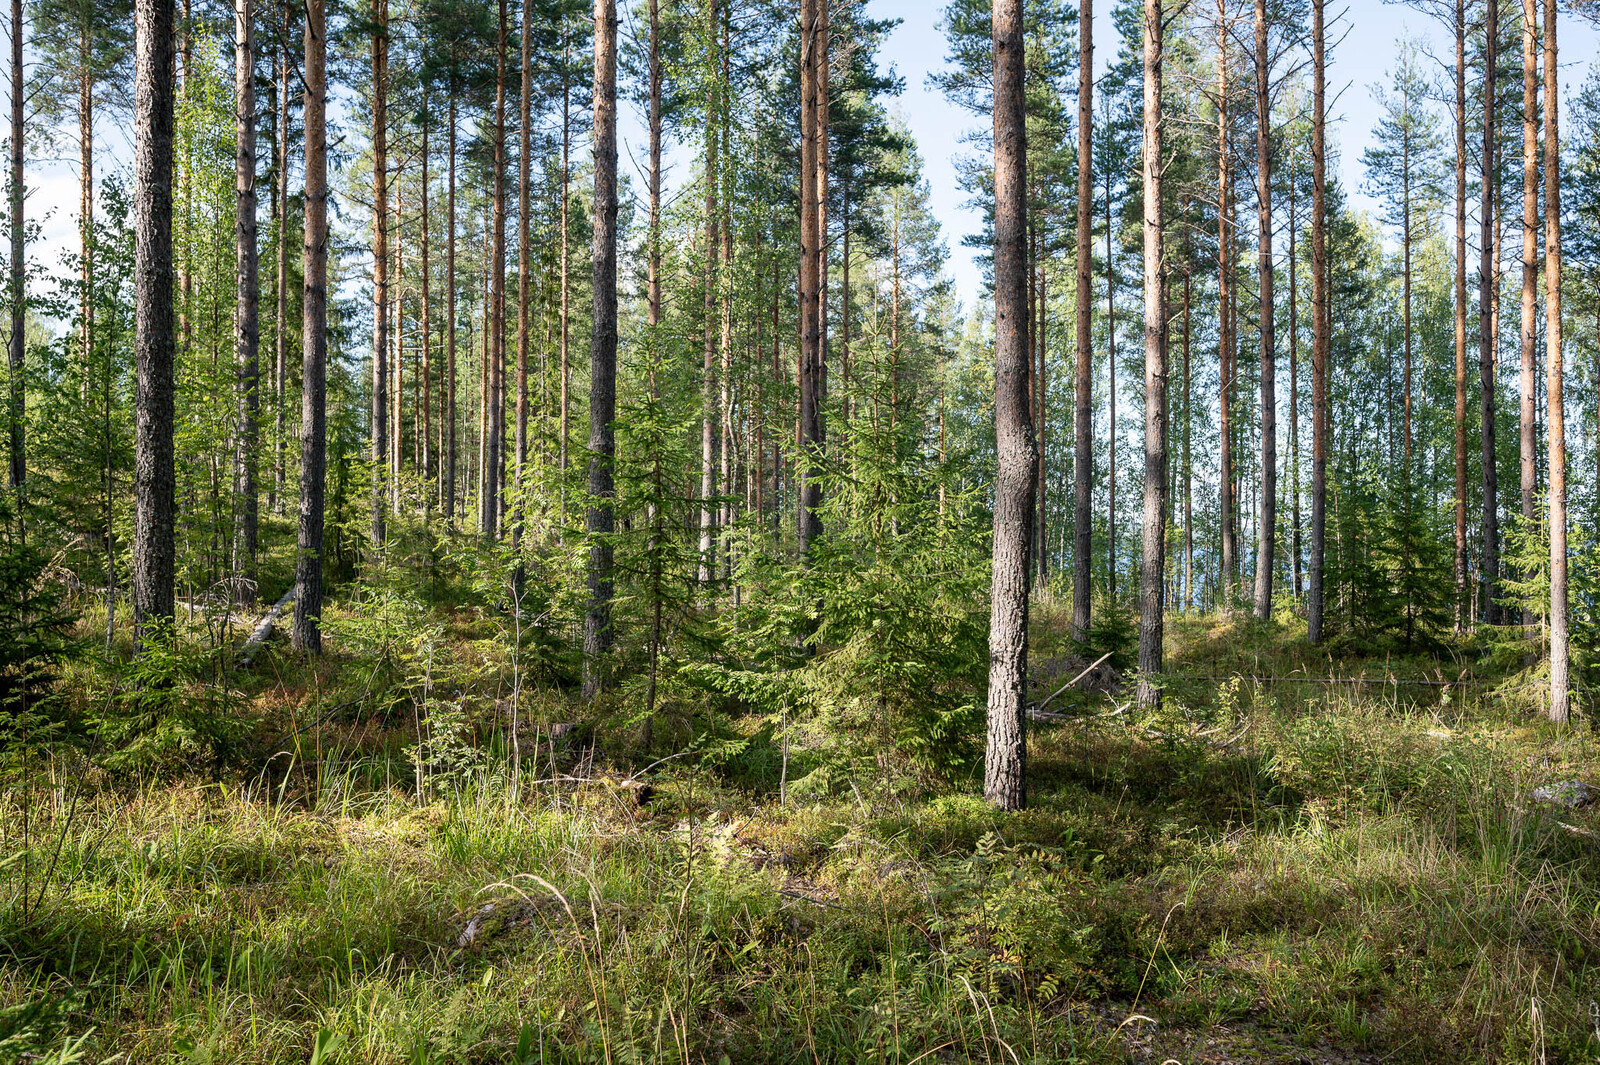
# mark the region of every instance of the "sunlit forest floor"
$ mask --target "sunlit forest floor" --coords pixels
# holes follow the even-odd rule
[[[1176,616],[1170,628],[1174,679],[1160,713],[1140,711],[1121,689],[1066,692],[1030,730],[1028,810],[1000,816],[981,802],[981,768],[958,780],[875,786],[870,772],[798,795],[790,784],[806,756],[771,723],[729,712],[715,747],[675,743],[665,708],[654,755],[638,754],[637,729],[586,716],[571,689],[531,681],[520,697],[516,763],[492,698],[437,724],[455,739],[419,749],[413,703],[373,700],[384,651],[330,614],[328,656],[312,670],[279,638],[196,712],[235,720],[228,763],[134,777],[91,767],[94,752],[56,755],[7,778],[0,943],[0,1061],[168,1062],[1046,1062],[1312,1062],[1583,1061],[1600,1054],[1600,866],[1597,807],[1538,800],[1535,788],[1592,776],[1598,747],[1587,721],[1557,732],[1525,691],[1429,658],[1314,658],[1299,626]],[[478,647],[481,690],[505,690],[506,663],[483,612],[440,608],[432,618],[460,648]],[[1037,606],[1035,699],[1055,691],[1080,664],[1065,639],[1065,605]],[[66,681],[90,689],[89,666],[74,666]]]

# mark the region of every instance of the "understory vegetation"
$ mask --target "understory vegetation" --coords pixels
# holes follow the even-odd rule
[[[1302,622],[1174,614],[1167,696],[1156,712],[1137,707],[1115,668],[1133,633],[1106,622],[1114,659],[1057,695],[1086,665],[1058,600],[1036,602],[1030,699],[1047,705],[1030,725],[1028,810],[1003,814],[981,799],[981,751],[939,738],[975,734],[983,629],[956,615],[932,638],[905,613],[881,615],[877,639],[846,633],[809,660],[764,673],[720,627],[760,616],[750,603],[701,619],[704,666],[663,664],[652,752],[640,748],[642,695],[626,686],[592,704],[577,700],[572,635],[517,623],[484,555],[429,560],[421,553],[326,611],[326,656],[307,662],[275,638],[246,669],[235,660],[249,625],[218,600],[182,616],[170,656],[133,659],[126,630],[109,653],[69,644],[35,711],[58,724],[47,742],[14,742],[5,762],[0,1060],[33,1062],[1034,1061],[1574,1061],[1600,1050],[1593,1023],[1600,898],[1592,809],[1539,801],[1534,789],[1579,778],[1598,752],[1589,726],[1549,724],[1527,675],[1483,668],[1474,645],[1455,646],[1460,663],[1395,655],[1334,660],[1305,646]],[[91,607],[64,635],[103,634]]]

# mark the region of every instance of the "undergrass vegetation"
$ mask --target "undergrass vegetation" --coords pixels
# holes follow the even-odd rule
[[[984,805],[971,748],[926,740],[947,726],[968,740],[981,670],[911,668],[870,635],[870,616],[787,682],[751,668],[718,687],[685,670],[664,676],[655,751],[639,750],[637,715],[615,700],[580,709],[559,639],[508,622],[491,589],[443,591],[429,609],[378,581],[361,601],[328,610],[329,655],[309,666],[275,643],[249,672],[220,663],[197,622],[155,676],[130,676],[123,648],[73,661],[55,695],[80,743],[12,744],[0,797],[0,1062],[634,1062],[1580,1061],[1600,1053],[1600,871],[1594,811],[1537,802],[1535,787],[1585,777],[1599,752],[1587,719],[1557,730],[1518,686],[1431,658],[1311,657],[1295,624],[1173,617],[1167,699],[1154,714],[1131,705],[1115,682],[1065,693],[1030,730],[1029,809],[1006,816]],[[1078,671],[1060,605],[1037,607],[1034,698],[1043,699]],[[970,619],[955,611],[916,638],[968,650]],[[145,739],[106,751],[118,729]],[[206,690],[205,713],[181,695]]]

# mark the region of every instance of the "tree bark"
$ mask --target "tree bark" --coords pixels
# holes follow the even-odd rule
[[[1545,171],[1545,264],[1550,548],[1550,720],[1564,724],[1570,715],[1570,689],[1566,480],[1561,303],[1560,154],[1557,48],[1557,10],[1555,0],[1544,0]]]
[[[1297,236],[1298,228],[1295,164],[1291,153],[1289,184],[1289,249],[1288,260],[1289,300],[1288,317],[1289,339],[1290,397],[1289,441],[1291,472],[1291,570],[1293,594],[1298,601],[1303,592],[1301,508],[1301,476],[1298,419],[1298,315]]]
[[[1164,167],[1162,115],[1164,18],[1162,0],[1145,0],[1143,35],[1143,230],[1144,252],[1145,452],[1138,697],[1142,705],[1155,706],[1161,702],[1160,674],[1163,666],[1167,491],[1167,394],[1165,278],[1162,188]],[[1264,277],[1264,318],[1270,314],[1270,281]],[[1263,368],[1269,374],[1269,342],[1264,340]],[[1264,96],[1263,68],[1258,67],[1258,93]],[[1263,252],[1264,271],[1270,270],[1270,247]],[[1264,45],[1264,22],[1257,33],[1258,48]],[[1264,0],[1257,0],[1258,14]]]
[[[1465,0],[1455,0],[1453,25],[1455,38],[1455,265],[1454,288],[1455,412],[1455,541],[1454,546],[1455,630],[1465,632],[1469,618],[1467,524],[1467,489],[1468,467],[1466,435],[1467,396],[1466,326],[1467,306],[1466,269],[1466,113]]]
[[[798,368],[799,400],[798,436],[802,454],[796,459],[800,485],[799,541],[802,555],[808,555],[810,546],[822,533],[820,509],[822,499],[819,462],[824,441],[821,401],[822,348],[821,297],[821,246],[824,236],[820,229],[819,185],[814,178],[820,166],[821,136],[820,69],[825,63],[820,0],[801,0],[800,82],[801,92],[800,138],[800,255],[798,288],[800,347]]]
[[[995,332],[995,404],[997,455],[994,514],[985,794],[987,801],[1000,809],[1018,810],[1025,804],[1025,713],[1032,502],[1035,450],[1028,395],[1029,363],[1026,334],[1026,160],[1023,85],[1023,45],[1022,0],[993,0],[995,226],[994,230]]]
[[[589,600],[584,629],[584,696],[591,699],[600,693],[604,682],[603,658],[609,654],[612,641],[613,548],[609,538],[614,528],[614,431],[618,332],[617,317],[617,74],[617,17],[615,0],[596,0],[594,11],[594,141],[593,304],[589,447],[590,453],[587,518],[590,545],[588,575]]]
[[[518,167],[518,324],[517,347],[517,399],[515,437],[514,520],[512,526],[512,546],[521,546],[525,520],[525,495],[528,489],[526,465],[527,459],[529,398],[528,371],[530,335],[531,258],[531,218],[534,208],[530,183],[530,165],[534,147],[532,137],[532,119],[531,12],[525,3],[520,17],[521,79],[519,99],[521,144]],[[524,572],[519,560],[517,586],[520,592]]]
[[[286,462],[288,343],[288,197],[289,156],[288,146],[290,61],[289,56],[290,6],[285,1],[282,11],[277,134],[277,246],[275,288],[274,461],[274,479],[271,504],[274,514],[282,516],[286,508]]]
[[[1231,225],[1233,217],[1231,204],[1232,178],[1228,68],[1228,17],[1223,0],[1218,0],[1217,27],[1218,260],[1219,346],[1219,462],[1221,549],[1221,571],[1219,583],[1219,601],[1226,609],[1237,593],[1239,562],[1236,535],[1236,509],[1232,414],[1234,343],[1231,309],[1233,278]]]
[[[371,0],[372,123],[373,150],[373,316],[371,438],[371,539],[374,547],[381,547],[386,539],[386,485],[389,444],[388,439],[389,412],[388,407],[389,294],[387,114],[388,0]]]
[[[1495,325],[1498,288],[1495,215],[1497,202],[1496,123],[1496,75],[1499,30],[1497,2],[1487,3],[1487,16],[1483,102],[1483,135],[1480,229],[1481,250],[1479,323],[1480,427],[1482,466],[1482,544],[1480,564],[1483,584],[1483,620],[1496,625],[1502,616],[1498,602],[1499,586],[1497,478],[1495,436]]]
[[[236,290],[235,339],[237,368],[238,418],[234,466],[235,524],[233,569],[253,580],[257,545],[257,467],[259,399],[258,332],[259,281],[257,251],[254,60],[252,0],[235,0],[236,182]]]
[[[486,538],[496,540],[500,532],[500,487],[503,481],[505,432],[504,404],[505,330],[505,246],[506,232],[505,155],[508,25],[507,0],[500,0],[496,50],[496,83],[493,154],[493,221],[489,248],[491,257],[491,289],[486,320],[490,330],[488,397],[489,408],[486,474],[483,478],[484,506],[482,525]]]
[[[1091,619],[1092,487],[1092,254],[1093,108],[1093,0],[1081,0],[1079,16],[1078,158],[1075,253],[1074,508],[1074,551],[1072,633],[1075,641],[1086,642]]]
[[[1312,256],[1313,260],[1312,431],[1313,435],[1311,536],[1307,596],[1308,642],[1314,646],[1322,643],[1324,626],[1324,591],[1329,411],[1328,407],[1329,291],[1326,248],[1327,208],[1326,173],[1326,117],[1325,0],[1313,0],[1313,153]]]
[[[700,511],[698,581],[704,587],[710,587],[715,575],[715,548],[717,516],[714,500],[717,494],[716,450],[718,427],[716,400],[716,305],[719,263],[718,220],[717,94],[715,77],[709,78],[705,104],[705,202],[704,207],[705,265],[702,331]],[[709,0],[707,11],[707,42],[716,49],[717,0]]]
[[[26,253],[24,165],[25,132],[23,43],[24,37],[22,0],[11,0],[11,47],[10,226],[10,334],[8,340],[10,396],[10,483],[20,505],[26,476],[26,435],[25,340],[26,294],[25,283]],[[24,519],[19,505],[18,522]]]
[[[1254,614],[1260,621],[1271,617],[1276,540],[1277,460],[1275,368],[1276,363],[1271,168],[1271,116],[1269,92],[1269,66],[1266,0],[1255,0],[1255,89],[1257,120],[1257,167],[1261,428],[1261,494],[1257,526],[1258,542],[1254,595]]]
[[[1519,355],[1520,384],[1519,411],[1521,515],[1527,521],[1534,521],[1537,480],[1536,372],[1538,240],[1539,222],[1538,186],[1539,182],[1538,59],[1537,54],[1538,0],[1523,0],[1522,55],[1523,69],[1522,132],[1523,136],[1522,179],[1523,193]]]
[[[445,443],[442,509],[448,525],[453,532],[456,526],[457,458],[457,284],[456,243],[457,116],[458,110],[456,87],[453,78],[449,90],[447,203],[446,216],[446,264],[445,411],[443,416]]]
[[[172,0],[136,0],[134,215],[135,219],[135,341],[136,379],[133,609],[136,641],[154,640],[173,619],[175,558],[174,349],[172,207],[174,112],[174,8]],[[22,481],[20,422],[13,422],[12,488],[19,489]],[[14,319],[14,352],[22,336]],[[21,232],[14,215],[13,244]],[[21,379],[14,365],[13,381]]]
[[[82,371],[82,397],[87,400],[94,346],[94,309],[95,245],[93,206],[94,188],[94,98],[95,81],[92,56],[91,21],[88,12],[80,14],[79,59],[79,96],[78,107],[79,129],[80,201],[80,315]]]
[[[421,141],[421,319],[422,358],[421,379],[421,401],[418,405],[417,416],[420,422],[419,437],[421,452],[419,466],[423,483],[422,508],[425,513],[431,501],[426,482],[436,476],[436,460],[432,432],[432,325],[430,239],[431,235],[430,196],[430,102],[425,89],[422,104]]]
[[[321,652],[320,617],[323,593],[326,358],[326,272],[328,233],[325,57],[326,53],[324,0],[306,0],[304,75],[305,202],[303,320],[302,459],[293,643],[298,650],[313,654]]]

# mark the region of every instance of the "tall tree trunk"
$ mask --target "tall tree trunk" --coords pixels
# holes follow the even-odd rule
[[[715,547],[717,515],[714,500],[717,494],[716,450],[718,426],[716,403],[716,305],[719,259],[717,194],[719,185],[717,147],[717,99],[716,78],[708,78],[705,106],[705,203],[704,208],[705,262],[702,333],[701,418],[699,568],[698,578],[701,585],[709,587],[715,576]],[[712,51],[716,49],[717,2],[708,0],[706,39]]]
[[[488,323],[491,329],[490,340],[488,446],[483,527],[489,540],[498,539],[500,531],[500,492],[504,471],[505,420],[504,385],[505,349],[505,276],[506,198],[505,188],[507,55],[508,41],[508,9],[506,0],[500,0],[496,52],[496,85],[493,156],[493,227],[489,246],[492,257]]]
[[[584,626],[584,695],[591,699],[600,693],[604,679],[603,657],[609,654],[612,641],[611,615],[613,549],[609,538],[614,528],[614,430],[618,333],[617,256],[617,114],[617,17],[615,0],[596,0],[594,10],[594,131],[593,313],[591,371],[587,529],[590,539],[588,578],[589,601]]]
[[[444,409],[442,431],[445,438],[442,495],[442,507],[446,521],[453,532],[456,526],[457,466],[457,286],[456,241],[457,116],[458,109],[456,88],[453,77],[449,89],[447,202],[446,215],[446,311]]]
[[[649,0],[649,222],[647,268],[647,315],[650,368],[649,373],[649,396],[653,405],[660,397],[657,367],[662,357],[660,334],[662,315],[661,261],[662,121],[662,81],[659,0]],[[665,533],[663,508],[654,500],[649,507],[650,534],[649,555],[649,605],[651,618],[646,715],[640,744],[647,751],[652,747],[663,624],[664,592],[664,561],[661,554]],[[659,445],[652,456],[653,491],[659,495],[665,491],[665,474]]]
[[[531,218],[534,209],[530,179],[530,166],[534,148],[532,137],[532,71],[531,67],[532,15],[526,2],[520,15],[521,79],[519,99],[521,144],[518,167],[518,324],[517,347],[517,397],[515,439],[514,520],[512,526],[513,547],[521,546],[525,520],[525,496],[528,490],[526,465],[527,459],[529,398],[528,371],[531,320],[530,309],[532,259],[531,254]],[[524,571],[519,560],[517,572],[517,587],[520,595]]]
[[[1555,0],[1544,0],[1545,169],[1545,264],[1550,546],[1550,720],[1565,723],[1570,715],[1567,526],[1561,302],[1560,160],[1557,46],[1557,9]]]
[[[1522,53],[1522,139],[1522,230],[1519,356],[1520,384],[1519,409],[1521,516],[1526,521],[1534,521],[1537,478],[1536,374],[1538,231],[1540,222],[1538,196],[1539,173],[1538,58],[1538,0],[1523,0]]]
[[[720,400],[718,409],[721,431],[719,476],[724,502],[720,505],[721,561],[724,577],[731,585],[733,561],[731,535],[735,512],[734,495],[736,488],[735,442],[733,418],[732,325],[733,247],[731,202],[732,196],[731,164],[719,167],[720,229],[718,299],[720,314]],[[718,81],[717,109],[719,124],[718,148],[725,160],[730,160],[732,98],[730,80],[731,3],[721,6],[720,77]],[[737,603],[738,590],[735,586],[733,593]]]
[[[315,654],[321,651],[320,615],[323,595],[326,357],[326,274],[328,237],[325,55],[326,51],[324,0],[306,0],[304,72],[305,212],[304,232],[302,460],[293,644],[299,650]]]
[[[559,438],[558,442],[559,496],[561,514],[558,529],[565,528],[566,513],[567,474],[569,461],[569,386],[570,382],[569,335],[570,180],[571,88],[570,47],[568,41],[569,30],[564,13],[562,19],[563,55],[563,101],[561,169],[559,363]]]
[[[1167,491],[1167,394],[1165,278],[1162,189],[1164,168],[1162,116],[1164,19],[1162,0],[1145,0],[1143,38],[1143,230],[1144,252],[1145,451],[1138,698],[1146,706],[1158,705],[1162,699],[1158,678],[1163,666]],[[1263,253],[1263,318],[1270,322],[1270,245]],[[1263,372],[1270,377],[1270,340],[1263,340]],[[1265,99],[1264,66],[1258,64],[1258,99]],[[1258,23],[1257,46],[1264,54],[1264,21]],[[1264,19],[1261,0],[1257,0],[1258,19]],[[1264,172],[1267,157],[1265,148],[1261,149]],[[1270,221],[1264,223],[1270,241]],[[1270,541],[1267,567],[1270,572]]]
[[[233,569],[253,580],[257,545],[257,485],[256,480],[259,404],[258,327],[259,283],[258,279],[253,14],[250,0],[235,0],[236,134],[236,290],[235,338],[238,373],[238,420],[234,468],[235,524]]]
[[[1498,3],[1492,0],[1487,5],[1485,64],[1485,82],[1483,92],[1483,135],[1480,231],[1480,301],[1479,312],[1480,428],[1482,464],[1482,544],[1480,566],[1483,583],[1483,620],[1490,624],[1498,624],[1501,614],[1499,603],[1498,515],[1495,434],[1495,361],[1497,273],[1497,241],[1495,216],[1497,202],[1496,123],[1496,77],[1498,57]]]
[[[88,12],[81,13],[79,44],[79,98],[78,102],[80,187],[80,334],[82,365],[82,397],[87,401],[94,347],[94,310],[95,244],[93,207],[94,185],[94,93],[95,85],[92,48],[92,24]]]
[[[430,191],[430,149],[429,126],[431,113],[428,95],[424,89],[421,117],[421,317],[422,357],[421,380],[421,400],[416,413],[420,423],[419,436],[421,452],[419,466],[423,482],[422,507],[425,514],[431,501],[426,482],[436,475],[432,430],[432,326],[430,242],[431,224],[429,199]]]
[[[374,547],[381,547],[386,539],[386,490],[389,413],[388,409],[389,293],[388,269],[389,263],[388,234],[389,230],[387,124],[388,0],[371,0],[371,20],[373,196],[373,318],[371,428],[371,539]]]
[[[1092,283],[1093,109],[1093,0],[1081,0],[1079,19],[1079,59],[1076,227],[1074,251],[1075,260],[1074,499],[1074,522],[1072,635],[1077,642],[1086,642],[1091,619],[1092,488]]]
[[[1326,158],[1325,0],[1313,0],[1313,109],[1312,300],[1313,304],[1312,355],[1312,512],[1307,605],[1308,642],[1314,646],[1322,643],[1324,626],[1324,590],[1329,412],[1328,399],[1329,300],[1326,243],[1327,213]]]
[[[1261,493],[1257,526],[1258,540],[1254,603],[1255,616],[1264,621],[1271,616],[1276,544],[1277,463],[1275,368],[1276,363],[1271,168],[1271,114],[1269,92],[1269,65],[1266,0],[1255,0],[1255,91],[1257,119],[1257,167],[1261,426]]]
[[[802,555],[809,554],[810,545],[821,535],[821,491],[819,462],[824,441],[821,401],[823,354],[821,248],[825,235],[820,229],[819,183],[815,180],[821,148],[821,69],[826,63],[820,0],[801,0],[800,81],[801,94],[800,201],[799,328],[800,332],[798,437],[802,453],[797,460],[800,488],[799,538]]]
[[[1233,278],[1231,221],[1232,166],[1230,146],[1231,123],[1229,106],[1228,57],[1229,18],[1223,0],[1218,0],[1217,23],[1218,264],[1219,336],[1219,422],[1221,562],[1219,600],[1224,607],[1230,606],[1237,591],[1239,564],[1238,552],[1232,417],[1234,342],[1231,309]]]
[[[133,610],[136,640],[155,639],[173,618],[175,556],[174,373],[172,206],[174,110],[173,68],[174,10],[172,0],[136,0],[135,133],[135,340],[136,380]],[[22,476],[20,422],[13,422],[12,488],[21,490]],[[13,245],[21,232],[14,214]],[[20,344],[21,331],[13,318],[14,338]],[[14,152],[22,139],[13,138]]]
[[[1182,452],[1183,481],[1184,534],[1183,607],[1187,610],[1194,605],[1193,564],[1192,459],[1191,441],[1192,431],[1192,373],[1191,350],[1192,328],[1192,272],[1190,268],[1191,253],[1186,236],[1183,303],[1183,410],[1184,414]]]
[[[1028,398],[1029,361],[1026,340],[1026,160],[1023,86],[1024,42],[1021,0],[995,0],[993,7],[995,227],[994,231],[996,432],[997,452],[994,516],[985,798],[1000,809],[1017,810],[1025,804],[1025,706],[1027,675],[1028,617],[1034,442]]]
[[[403,398],[404,324],[403,320],[404,270],[403,183],[404,169],[403,156],[394,176],[394,271],[390,286],[391,295],[389,305],[391,317],[390,332],[390,405],[388,497],[391,515],[399,516],[403,445]]]
[[[1108,303],[1107,325],[1108,335],[1108,493],[1107,524],[1108,598],[1115,601],[1117,589],[1117,446],[1118,440],[1117,427],[1115,277],[1113,254],[1112,184],[1113,176],[1108,167],[1106,174],[1106,280]]]
[[[288,370],[288,184],[290,164],[288,147],[290,62],[289,58],[290,6],[286,1],[282,6],[280,61],[278,89],[277,150],[277,252],[275,274],[275,286],[274,465],[273,487],[271,500],[273,513],[282,517],[286,509],[287,380]]]
[[[1299,439],[1298,374],[1298,325],[1297,226],[1297,177],[1292,154],[1288,187],[1290,217],[1288,266],[1289,296],[1288,322],[1289,332],[1290,404],[1289,439],[1291,472],[1291,522],[1292,552],[1291,567],[1293,594],[1297,601],[1303,593],[1301,512],[1301,483]]]
[[[25,400],[25,329],[26,307],[25,272],[26,267],[24,161],[25,131],[23,44],[24,37],[22,0],[11,0],[11,122],[10,151],[10,333],[8,343],[10,391],[10,483],[19,504],[23,501],[23,490],[26,477]],[[18,522],[24,519],[19,505]]]
[[[1465,0],[1456,0],[1453,21],[1455,41],[1454,81],[1455,85],[1455,245],[1453,318],[1455,362],[1455,540],[1454,544],[1455,630],[1465,632],[1469,616],[1469,598],[1467,584],[1467,486],[1468,468],[1466,436],[1467,395],[1466,328],[1467,304],[1466,273],[1466,113]]]

